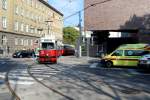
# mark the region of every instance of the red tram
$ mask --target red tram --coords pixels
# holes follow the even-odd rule
[[[47,63],[45,62],[53,63],[57,63],[57,58],[62,55],[63,51],[64,50],[60,48],[60,47],[55,40],[56,39],[53,39],[47,36],[48,37],[45,37],[41,38],[40,43],[40,48],[39,52],[38,59],[37,59],[39,63]]]

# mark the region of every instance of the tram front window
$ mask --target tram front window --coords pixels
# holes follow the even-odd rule
[[[54,43],[42,43],[42,48],[45,49],[54,49]]]

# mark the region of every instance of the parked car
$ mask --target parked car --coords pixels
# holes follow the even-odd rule
[[[73,46],[69,45],[64,45],[63,48],[63,54],[64,56],[73,55],[75,54],[75,48]]]
[[[144,55],[139,59],[138,66],[139,69],[149,69],[150,71],[150,54],[145,54],[147,55]]]
[[[12,56],[14,57],[12,58],[21,58],[32,57],[34,54],[34,52],[25,50],[23,50],[15,52]]]

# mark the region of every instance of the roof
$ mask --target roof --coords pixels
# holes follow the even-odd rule
[[[148,47],[149,45],[150,44],[139,43],[137,44],[124,44],[118,47],[118,49],[143,49]]]
[[[51,9],[55,11],[62,16],[64,15],[59,11],[53,7],[45,1],[43,0],[39,0],[40,2],[44,4]]]

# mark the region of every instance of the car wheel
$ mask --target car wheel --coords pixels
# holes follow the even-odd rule
[[[106,65],[107,68],[113,67],[113,63],[111,61],[107,61],[105,65]]]
[[[23,58],[22,54],[21,56],[20,54],[19,58]]]

